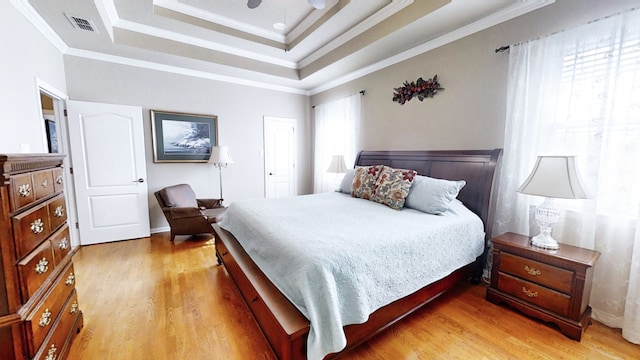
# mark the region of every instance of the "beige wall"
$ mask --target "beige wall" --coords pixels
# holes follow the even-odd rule
[[[394,65],[328,91],[312,96],[311,103],[315,105],[366,89],[366,94],[363,98],[363,122],[360,134],[361,148],[369,150],[464,149],[484,149],[499,148],[503,147],[506,104],[508,52],[495,54],[494,50],[501,46],[525,41],[566,29],[624,10],[640,6],[640,1],[560,0],[557,3]],[[402,105],[392,101],[393,88],[399,87],[405,81],[415,81],[418,77],[429,78],[436,74],[445,90],[435,96],[422,102],[416,99]]]
[[[229,146],[234,163],[223,171],[223,190],[226,205],[235,200],[264,196],[264,162],[261,152],[263,148],[263,116],[273,116],[297,119],[297,136],[298,156],[297,160],[298,194],[311,192],[309,153],[310,136],[308,122],[309,105],[307,96],[254,88],[192,77],[67,56],[65,60],[69,98],[75,100],[142,106],[143,110],[151,227],[152,231],[163,230],[167,224],[152,193],[165,186],[180,183],[189,183],[199,197],[219,197],[219,173],[212,165],[200,163],[153,163],[153,157],[150,109],[188,113],[218,115],[220,144]]]
[[[0,153],[19,153],[28,148],[30,152],[47,152],[45,129],[40,108],[40,96],[37,84],[38,80],[52,87],[58,92],[65,92],[66,88],[63,58],[59,51],[22,15],[7,1],[0,1],[0,8],[0,127]]]

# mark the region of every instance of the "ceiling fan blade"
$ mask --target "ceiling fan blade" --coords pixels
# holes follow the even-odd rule
[[[253,9],[257,7],[261,4],[262,0],[248,0],[247,6],[251,9]]]
[[[308,3],[316,9],[320,10],[325,8],[326,2],[325,0],[308,0]]]

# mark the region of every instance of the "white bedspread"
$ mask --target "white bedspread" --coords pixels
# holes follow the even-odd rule
[[[339,193],[327,193],[286,198],[239,201],[231,204],[220,226],[233,234],[263,272],[280,290],[310,321],[310,331],[308,339],[308,359],[321,359],[327,354],[340,351],[347,345],[342,326],[365,322],[375,310],[448,275],[457,269],[472,262],[483,252],[484,234],[482,220],[456,200],[452,210],[438,217],[407,208],[398,211],[374,202]]]

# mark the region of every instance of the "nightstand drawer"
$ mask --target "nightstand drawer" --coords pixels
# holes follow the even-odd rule
[[[567,295],[539,285],[503,273],[499,273],[498,282],[498,290],[516,297],[520,299],[549,310],[564,316],[569,316],[571,301],[571,297]]]
[[[507,253],[502,253],[500,257],[500,271],[514,275],[521,278],[562,292],[567,294],[571,294],[572,285],[574,274],[572,271],[560,268],[529,259],[524,258]]]

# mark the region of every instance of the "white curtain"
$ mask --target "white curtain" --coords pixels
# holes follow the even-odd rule
[[[531,207],[541,203],[541,198],[520,194],[515,191],[532,169],[538,155],[577,155],[579,170],[592,198],[588,200],[557,200],[563,211],[563,217],[552,233],[560,242],[596,250],[602,254],[595,266],[590,303],[594,318],[609,326],[623,329],[623,337],[634,343],[640,343],[640,211],[640,10],[634,10],[587,24],[581,27],[511,47],[510,52],[504,154],[501,164],[494,234],[511,231],[534,235],[538,230],[531,220]]]
[[[334,155],[343,155],[348,169],[353,166],[357,153],[356,132],[360,122],[361,106],[361,94],[356,94],[348,97],[315,106],[315,127],[314,192],[318,193],[336,190],[336,184],[341,179],[340,175],[326,172]]]

